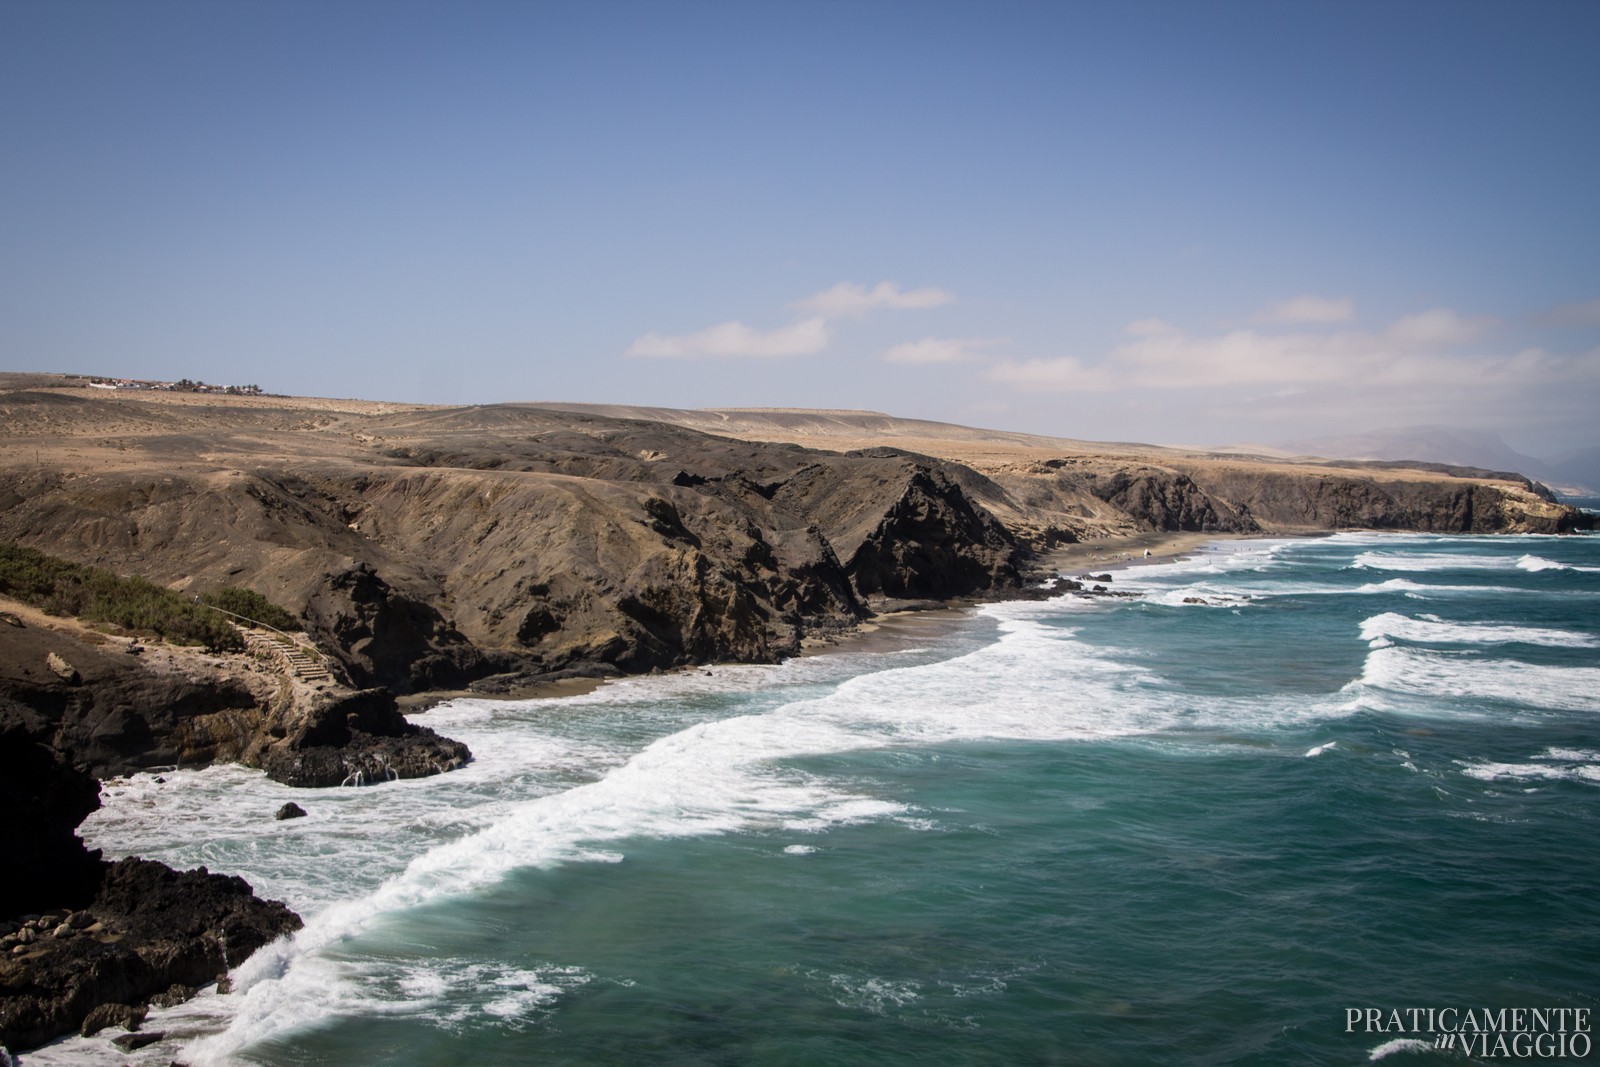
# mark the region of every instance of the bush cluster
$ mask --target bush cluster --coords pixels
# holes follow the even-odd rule
[[[202,594],[201,599],[203,603],[282,631],[294,632],[302,628],[301,622],[291,613],[255,591],[233,586],[226,586],[216,591]]]
[[[122,577],[100,568],[72,563],[14,543],[0,542],[0,592],[53,615],[78,617],[93,623],[110,624],[135,633],[154,635],[173,643],[200,645],[212,651],[237,651],[243,649],[243,639],[225,615],[174,591],[139,577]],[[254,592],[227,586],[205,598],[217,606],[282,629],[300,628],[292,615]]]

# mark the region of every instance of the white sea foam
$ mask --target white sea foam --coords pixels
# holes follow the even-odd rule
[[[403,993],[403,1013],[420,1017],[450,1030],[475,1021],[480,1016],[490,1016],[503,1026],[514,1030],[536,1019],[544,1009],[555,1003],[564,993],[589,983],[594,977],[580,968],[554,966],[527,968],[457,959],[448,959],[401,964],[395,979],[381,973],[368,976],[369,985],[383,989],[377,1003],[393,1014],[391,986]]]
[[[188,1048],[188,1058],[202,1062],[223,1062],[253,1042],[284,1030],[301,1028],[340,1010],[341,993],[353,980],[327,957],[327,950],[374,928],[388,915],[491,884],[515,868],[620,858],[620,852],[603,845],[643,836],[662,838],[721,833],[763,826],[809,829],[831,822],[883,817],[903,809],[899,805],[851,795],[807,775],[771,768],[772,759],[849,746],[836,727],[824,722],[804,723],[794,715],[747,716],[701,724],[654,742],[600,780],[523,803],[493,825],[421,855],[370,895],[331,906],[310,919],[302,932],[258,952],[234,974],[238,1012],[226,1031]]]
[[[1562,765],[1547,763],[1524,764],[1482,761],[1477,762],[1455,761],[1463,767],[1462,774],[1482,781],[1509,781],[1558,780],[1585,782],[1600,785],[1600,764],[1580,764]]]
[[[1377,1045],[1369,1051],[1369,1062],[1375,1062],[1385,1058],[1390,1055],[1405,1052],[1425,1052],[1433,1050],[1433,1042],[1415,1038],[1397,1038]]]
[[[1434,707],[1448,707],[1452,712],[1466,710],[1461,703],[1486,700],[1553,710],[1600,711],[1600,668],[1545,666],[1512,660],[1490,659],[1466,653],[1439,652],[1391,646],[1375,648],[1367,655],[1359,687],[1433,698]]]
[[[1600,640],[1591,635],[1565,630],[1475,622],[1457,623],[1447,621],[1436,615],[1421,615],[1414,617],[1389,612],[1369,617],[1361,623],[1361,637],[1374,647],[1384,647],[1395,639],[1417,643],[1486,645],[1514,643],[1553,647],[1582,648],[1600,647]]]
[[[1351,568],[1406,572],[1424,572],[1454,570],[1509,571],[1518,569],[1528,572],[1559,570],[1583,572],[1600,572],[1600,567],[1567,564],[1529,553],[1513,559],[1509,555],[1439,552],[1398,552],[1380,549],[1359,552],[1350,564]]]
[[[1537,572],[1552,570],[1571,571],[1590,573],[1600,573],[1600,567],[1573,565],[1547,559],[1536,555],[1529,554],[1521,557],[1516,561],[1516,566],[1524,571]]]
[[[1154,602],[1181,606],[1185,597],[1204,597],[1208,605],[1222,606],[1217,602],[1227,600],[1231,607],[1264,595],[1291,595],[1298,592],[1332,592],[1334,588],[1323,586],[1298,587],[1279,578],[1268,590],[1259,583],[1268,574],[1278,574],[1285,566],[1283,551],[1298,542],[1293,540],[1269,541],[1225,542],[1210,546],[1204,552],[1167,563],[1104,568],[1114,577],[1116,589],[1139,593]],[[1100,568],[1090,567],[1089,571],[1098,573]]]
[[[1581,749],[1575,749],[1556,747],[1551,747],[1532,758],[1538,759],[1559,760],[1579,762],[1591,762],[1600,763],[1600,751]]]
[[[1163,578],[1176,575],[1216,575],[1273,570],[1283,565],[1282,553],[1289,547],[1301,543],[1299,539],[1255,539],[1247,541],[1216,542],[1199,551],[1169,562],[1145,564],[1136,561],[1095,563],[1087,566],[1085,573],[1112,573],[1118,581],[1136,578]]]
[[[865,1010],[873,1014],[882,1015],[915,1002],[921,997],[920,988],[916,982],[895,980],[869,975],[834,974],[829,976],[828,983],[836,1002],[842,1007]]]
[[[1418,598],[1424,599],[1443,596],[1464,596],[1487,593],[1501,595],[1519,594],[1526,591],[1513,587],[1422,583],[1410,579],[1395,578],[1376,583],[1367,583],[1355,588],[1357,594],[1403,593]]]
[[[1503,556],[1443,553],[1398,552],[1374,550],[1359,553],[1350,564],[1351,568],[1407,572],[1423,572],[1453,570],[1506,570],[1515,567],[1515,562]]]

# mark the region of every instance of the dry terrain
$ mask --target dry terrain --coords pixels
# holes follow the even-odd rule
[[[64,376],[0,376],[0,537],[198,593],[231,583],[258,591],[299,615],[351,684],[414,692],[480,683],[647,670],[715,660],[766,661],[796,652],[804,640],[849,631],[877,611],[954,598],[1011,595],[1050,571],[1145,548],[1151,535],[1243,535],[1363,528],[1452,532],[1563,531],[1585,520],[1518,476],[1429,466],[1318,463],[1041,437],[844,411],[662,409],[605,405],[513,404],[462,408],[342,400],[97,389]]]

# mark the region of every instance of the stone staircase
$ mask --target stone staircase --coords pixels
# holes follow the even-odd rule
[[[247,649],[250,653],[272,660],[295,678],[312,683],[322,683],[334,681],[333,676],[323,660],[286,637],[267,634],[240,627],[239,631],[245,640]]]

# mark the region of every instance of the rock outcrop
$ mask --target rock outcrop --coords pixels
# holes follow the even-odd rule
[[[142,859],[95,864],[94,876],[64,906],[30,919],[0,940],[0,1045],[19,1052],[76,1031],[93,1032],[107,1025],[138,1026],[145,1005],[160,995],[174,1001],[211,982],[267,943],[302,926],[299,918],[280,902],[259,900],[244,879],[209,873],[205,868],[182,872]]]
[[[162,992],[208,984],[263,944],[300,927],[300,920],[282,903],[257,899],[244,880],[199,870],[178,873],[158,863],[129,858],[109,864],[83,846],[75,827],[99,805],[97,781],[51,744],[59,726],[39,712],[0,695],[0,801],[7,815],[0,823],[0,849],[11,875],[0,879],[0,1045],[19,1052],[81,1028],[96,1009],[119,1004],[123,1011],[100,1011],[100,1019],[120,1020]]]
[[[392,695],[382,688],[359,691],[318,702],[308,713],[299,717],[286,737],[247,751],[241,762],[264,769],[271,778],[289,785],[307,787],[373,784],[396,779],[425,777],[461,767],[471,758],[466,745],[440,736],[430,729],[408,722],[396,707]]]
[[[334,686],[320,692],[298,691],[280,672],[240,656],[170,655],[160,662],[153,651],[135,656],[120,642],[91,645],[92,632],[74,633],[21,622],[0,628],[0,699],[27,716],[34,738],[60,760],[98,779],[166,766],[204,766],[218,761],[263,768],[274,779],[296,786],[363,784],[435,774],[464,765],[471,758],[466,746],[405,720],[386,689],[352,691]],[[71,683],[48,666],[51,656],[71,662],[80,677]],[[0,759],[14,749],[9,743],[0,749]]]
[[[1090,493],[1115,507],[1137,523],[1149,529],[1167,531],[1254,533],[1261,529],[1246,506],[1207,492],[1187,474],[1160,467],[1140,465],[1103,474],[1091,471],[1085,475],[1085,486]]]
[[[1467,472],[1440,475],[1432,479],[1398,476],[1384,465],[1294,470],[1253,468],[1235,464],[1215,463],[1189,474],[1207,493],[1233,501],[1257,521],[1281,529],[1364,529],[1442,533],[1565,533],[1594,526],[1593,517],[1556,502],[1544,488],[1514,475],[1482,480]]]
[[[0,878],[0,921],[26,912],[37,902],[71,903],[88,899],[85,890],[98,874],[98,856],[87,852],[75,828],[99,806],[97,782],[50,745],[51,724],[39,713],[0,695],[0,812],[0,851],[8,874]]]

